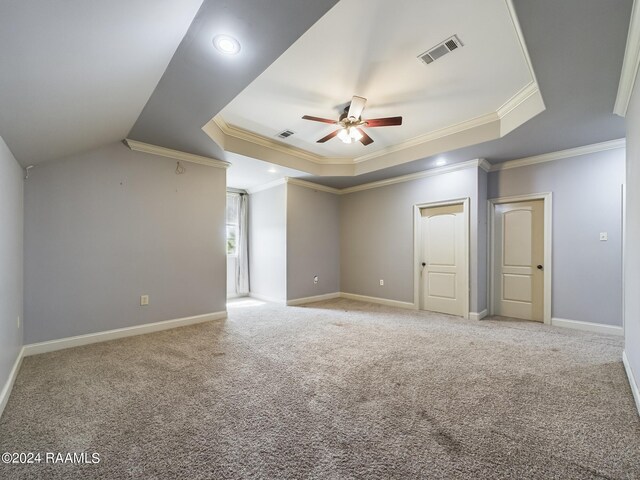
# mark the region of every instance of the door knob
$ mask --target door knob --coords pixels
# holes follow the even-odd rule
[[[427,265],[425,264],[427,263],[423,262],[421,264],[423,267]]]
[[[543,265],[537,265],[537,269],[542,270],[543,270]]]

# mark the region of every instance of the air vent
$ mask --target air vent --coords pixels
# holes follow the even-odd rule
[[[445,40],[429,50],[423,53],[418,56],[419,59],[426,64],[429,64],[441,57],[460,47],[464,45],[456,35],[453,36]]]
[[[295,133],[289,130],[284,130],[277,135],[277,137],[284,139],[285,139],[293,135]]]

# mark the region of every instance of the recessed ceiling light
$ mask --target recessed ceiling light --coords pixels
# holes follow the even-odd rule
[[[444,159],[438,159],[435,163],[436,166],[442,166],[446,164],[446,160]]]
[[[228,55],[234,55],[240,52],[241,48],[239,42],[234,38],[230,36],[226,35],[216,35],[213,39],[213,43],[216,49],[222,53]]]

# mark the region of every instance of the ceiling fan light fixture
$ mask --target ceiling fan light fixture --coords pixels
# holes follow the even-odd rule
[[[362,137],[363,136],[356,127],[349,127],[348,132],[349,135],[353,141],[359,141]]]
[[[353,139],[346,128],[344,128],[339,131],[337,135],[340,140],[346,144],[349,144],[353,142]]]
[[[239,42],[234,38],[228,35],[221,34],[217,35],[213,38],[213,43],[216,49],[220,52],[226,55],[235,55],[240,52],[241,47]]]

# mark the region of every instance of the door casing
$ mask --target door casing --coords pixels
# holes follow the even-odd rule
[[[414,309],[420,310],[420,292],[421,270],[420,265],[421,257],[421,215],[420,210],[424,208],[437,207],[462,204],[463,208],[464,228],[465,228],[464,237],[464,255],[466,279],[466,293],[464,296],[463,318],[469,318],[470,294],[470,214],[469,209],[470,199],[468,197],[444,201],[419,204],[414,205]]]
[[[488,200],[488,226],[487,231],[488,235],[487,248],[488,246],[487,258],[488,262],[487,275],[487,304],[489,308],[489,314],[493,315],[495,311],[494,298],[493,294],[495,287],[494,283],[495,261],[493,257],[495,237],[495,222],[494,218],[495,210],[495,205],[499,204],[526,201],[539,200],[543,200],[544,208],[544,273],[543,277],[544,285],[544,293],[543,322],[550,325],[552,312],[551,308],[552,294],[552,193],[549,192],[535,194],[494,198]]]

